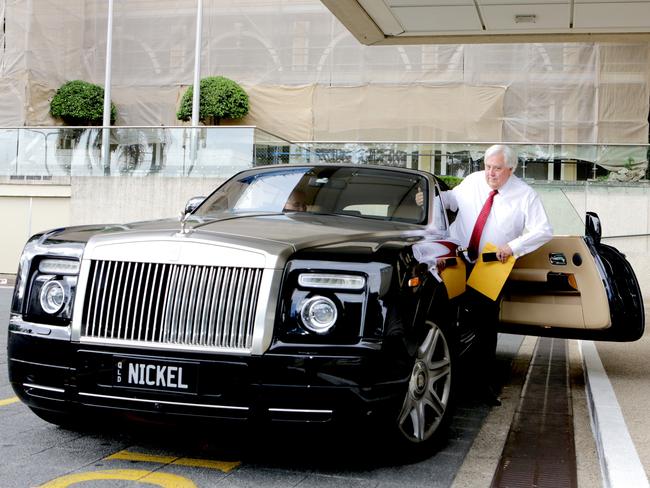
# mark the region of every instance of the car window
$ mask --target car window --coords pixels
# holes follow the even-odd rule
[[[423,191],[426,200],[429,189],[427,179],[417,173],[364,167],[317,166],[313,167],[290,167],[271,170],[257,170],[241,173],[225,183],[202,204],[194,213],[199,216],[207,216],[222,213],[265,212],[305,212],[342,215],[423,224],[427,223],[427,205],[417,205],[416,194]]]
[[[539,185],[535,185],[535,189],[539,195],[541,199],[552,227],[554,235],[584,235],[585,227],[583,217],[586,211],[584,207],[585,203],[584,194],[584,190],[577,189],[573,191],[569,189],[552,186]]]
[[[432,219],[431,226],[436,229],[440,230],[444,230],[447,228],[446,211],[442,202],[440,194],[437,194],[433,200]]]
[[[304,168],[298,171],[294,169],[264,173],[263,176],[253,175],[247,175],[229,180],[214,193],[201,205],[196,213],[198,215],[209,215],[225,212],[230,213],[253,212],[279,212],[283,210],[285,203],[289,200],[293,188],[298,184],[304,173]]]
[[[299,180],[301,175],[294,173],[283,173],[258,179],[252,184],[247,185],[236,200],[231,203],[231,210],[236,211],[281,211],[289,198],[291,193],[291,188],[295,187]]]

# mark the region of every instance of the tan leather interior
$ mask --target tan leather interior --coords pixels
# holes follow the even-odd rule
[[[584,329],[604,329],[611,325],[608,299],[594,259],[582,237],[576,236],[558,236],[534,252],[518,259],[506,284],[501,305],[500,319],[503,324],[517,324]],[[566,264],[551,263],[551,255],[557,256],[559,262],[566,257]],[[554,281],[565,283],[563,287],[555,287]]]

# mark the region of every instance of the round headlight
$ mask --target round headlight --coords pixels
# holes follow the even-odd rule
[[[316,296],[304,301],[301,307],[300,314],[302,321],[306,328],[316,333],[321,334],[328,332],[334,325],[337,319],[337,310],[336,306],[332,300],[326,297],[320,296]]]
[[[43,285],[40,292],[40,303],[42,310],[49,314],[56,314],[62,309],[65,303],[65,292],[61,282],[54,280],[50,280]]]

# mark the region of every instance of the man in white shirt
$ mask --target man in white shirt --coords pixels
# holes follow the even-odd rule
[[[478,217],[492,191],[497,190],[478,244],[478,251],[482,250],[487,241],[497,245],[497,258],[503,262],[511,255],[518,257],[532,252],[551,239],[552,229],[539,196],[530,186],[513,174],[518,162],[517,155],[506,145],[494,145],[486,150],[484,160],[484,170],[469,174],[455,189],[443,193],[443,200],[446,208],[459,213],[450,228],[451,237],[458,241],[462,247],[467,248]]]
[[[517,155],[506,145],[494,145],[486,150],[484,160],[484,170],[470,174],[454,189],[443,193],[443,202],[447,208],[458,213],[450,228],[451,237],[468,250],[468,256],[472,262],[488,242],[497,246],[496,258],[504,262],[512,255],[518,257],[534,251],[552,238],[552,229],[539,196],[530,186],[513,174],[518,162]],[[497,338],[496,327],[498,320],[498,301],[494,302],[468,288],[462,310],[473,317],[479,338],[476,358],[479,373],[477,378],[484,388],[484,400],[491,405],[501,405],[492,385],[495,380],[494,367]]]

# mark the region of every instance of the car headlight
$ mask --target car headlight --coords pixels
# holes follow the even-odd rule
[[[72,317],[73,304],[81,261],[77,260],[49,257],[44,257],[36,262],[28,283],[27,290],[27,297],[24,312],[25,320],[49,325],[64,326],[69,325]]]
[[[44,284],[41,289],[39,294],[40,304],[43,311],[51,315],[58,313],[63,307],[66,301],[66,294],[63,285],[59,281],[52,279]]]
[[[300,314],[301,320],[304,326],[311,331],[318,334],[322,334],[326,333],[335,325],[338,315],[336,306],[332,300],[323,296],[314,296],[304,301],[300,308]]]

